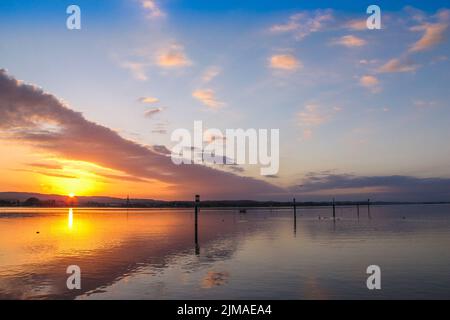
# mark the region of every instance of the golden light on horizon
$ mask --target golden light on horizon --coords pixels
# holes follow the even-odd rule
[[[75,197],[75,193],[71,192],[70,191],[69,196],[70,198],[74,198]]]

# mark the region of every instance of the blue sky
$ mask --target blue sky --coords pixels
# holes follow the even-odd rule
[[[448,84],[450,79],[448,31],[449,7],[445,1],[378,1],[382,14],[382,30],[369,30],[364,27],[367,6],[373,2],[357,1],[149,1],[139,0],[76,1],[6,1],[0,3],[0,65],[16,78],[41,87],[83,114],[85,118],[117,131],[122,137],[146,145],[171,145],[170,132],[178,128],[192,129],[194,120],[202,120],[207,127],[225,128],[280,128],[281,168],[277,179],[260,177],[258,168],[247,166],[241,175],[253,177],[286,188],[306,183],[311,175],[345,175],[372,177],[397,175],[421,178],[450,178],[450,151],[446,145],[450,136],[448,121],[450,117]],[[80,5],[82,13],[82,30],[67,31],[65,8],[72,3]],[[138,100],[144,97],[158,99],[153,103],[143,103]]]

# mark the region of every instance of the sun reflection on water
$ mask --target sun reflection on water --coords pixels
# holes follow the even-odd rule
[[[70,208],[68,214],[68,228],[71,229],[72,229],[73,225],[73,210],[74,209]]]

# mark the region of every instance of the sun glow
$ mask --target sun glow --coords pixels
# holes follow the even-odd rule
[[[72,192],[70,192],[69,195],[70,198],[74,198],[75,196],[76,195]]]

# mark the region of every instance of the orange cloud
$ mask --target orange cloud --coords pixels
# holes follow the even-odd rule
[[[347,28],[356,31],[362,31],[367,29],[367,24],[366,20],[362,19],[358,19],[356,20],[352,20],[347,22],[346,25]]]
[[[425,24],[411,28],[412,32],[413,31],[423,32],[423,36],[415,43],[411,47],[409,50],[411,52],[417,52],[426,50],[430,49],[440,43],[444,41],[444,33],[448,27],[448,23],[437,23],[435,24]]]
[[[450,20],[450,10],[446,9],[437,13],[434,17],[437,21],[434,23],[424,22],[425,18],[423,17],[418,20],[421,24],[410,29],[412,31],[419,32],[423,33],[422,37],[410,47],[409,52],[418,52],[428,50],[443,42],[445,39],[445,33],[449,26]]]
[[[378,78],[374,77],[376,76],[368,75],[363,75],[359,80],[359,81],[362,86],[372,90],[372,92],[376,92],[380,91],[379,82]]]
[[[184,48],[177,44],[173,44],[168,48],[161,51],[157,56],[156,63],[160,66],[166,68],[172,68],[183,67],[188,66],[192,64],[190,60],[189,60],[184,52]]]
[[[211,89],[198,89],[200,90],[195,90],[192,94],[193,97],[200,101],[205,105],[211,108],[218,108],[224,105],[224,103],[217,100],[215,96],[215,92]]]
[[[378,69],[379,74],[380,73],[388,73],[409,72],[413,72],[417,70],[420,66],[421,65],[419,65],[407,60],[405,61],[400,60],[400,59],[395,58],[390,60],[385,64]]]
[[[271,68],[291,71],[296,70],[302,67],[301,63],[297,58],[292,55],[288,54],[281,54],[277,55],[273,55],[269,60]]]
[[[342,36],[342,37],[338,39],[333,42],[335,44],[342,45],[348,47],[360,47],[366,45],[367,42],[363,39],[352,35],[345,35],[347,36]]]
[[[142,103],[151,104],[159,102],[159,99],[152,97],[142,97],[137,100]]]

